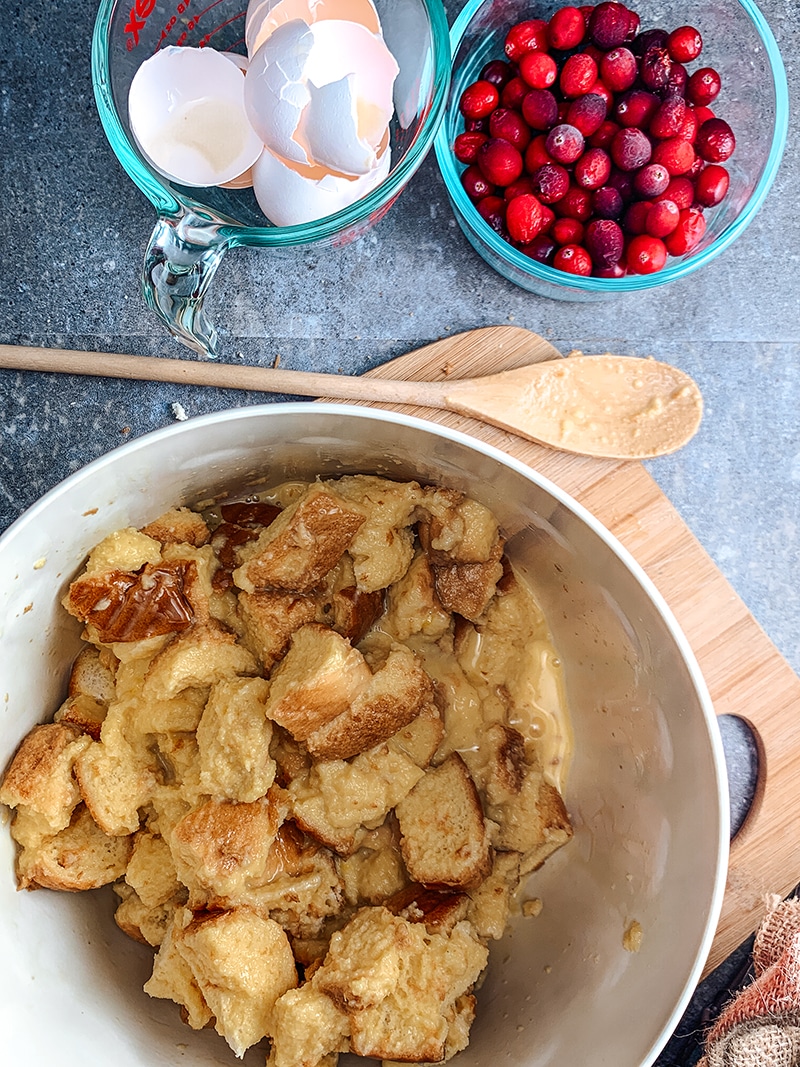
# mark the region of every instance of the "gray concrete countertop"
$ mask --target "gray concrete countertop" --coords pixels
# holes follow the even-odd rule
[[[452,216],[432,152],[392,210],[369,235],[338,251],[303,248],[283,253],[247,249],[227,254],[206,305],[221,334],[221,358],[269,365],[280,352],[282,367],[358,373],[441,336],[471,328],[511,322],[543,333],[559,347],[655,356],[684,368],[700,383],[707,411],[699,435],[680,453],[649,464],[652,474],[790,664],[800,673],[800,282],[797,211],[800,162],[795,128],[770,196],[749,229],[715,263],[680,283],[640,296],[593,304],[555,302],[527,294],[491,271],[468,245]],[[139,267],[155,216],[152,208],[122,171],[100,127],[92,92],[88,50],[96,4],[57,5],[32,0],[2,9],[3,52],[0,62],[0,167],[3,220],[0,268],[0,342],[154,355],[182,354],[139,296]],[[0,371],[0,532],[45,491],[90,460],[138,435],[173,422],[172,403],[179,402],[189,416],[264,401],[265,396],[220,390]],[[800,27],[795,0],[760,0],[785,59],[794,109],[800,104]]]

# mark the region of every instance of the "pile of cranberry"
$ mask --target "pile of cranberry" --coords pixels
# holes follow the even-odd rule
[[[704,42],[695,27],[639,31],[639,16],[620,2],[603,2],[595,6],[562,6],[549,20],[531,19],[512,25],[505,39],[505,60],[491,60],[462,94],[459,105],[466,129],[455,138],[454,155],[465,167],[460,181],[482,217],[497,233],[531,258],[571,274],[613,278],[662,270],[669,257],[691,253],[706,231],[704,209],[718,205],[728,193],[729,175],[723,164],[735,150],[735,137],[729,125],[710,109],[721,89],[721,77],[711,66],[688,72],[686,64],[698,59]]]

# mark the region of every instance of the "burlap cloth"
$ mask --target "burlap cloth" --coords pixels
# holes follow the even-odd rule
[[[754,979],[723,1011],[707,1036],[705,1055],[696,1067],[800,1067],[800,900],[783,901],[775,897],[768,900],[768,912],[756,935],[753,951]]]

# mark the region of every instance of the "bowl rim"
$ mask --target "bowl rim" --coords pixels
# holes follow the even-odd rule
[[[286,247],[329,239],[354,225],[365,224],[372,214],[388,207],[418,168],[427,154],[443,119],[448,98],[451,72],[448,24],[443,5],[439,0],[420,0],[430,21],[432,46],[431,63],[432,96],[414,140],[398,164],[374,190],[345,208],[310,223],[281,227],[268,224],[262,227],[245,226],[223,213],[215,211],[186,193],[179,192],[168,186],[143,161],[132,139],[125,130],[113,99],[109,63],[111,17],[124,0],[100,0],[91,40],[91,71],[95,102],[103,128],[112,150],[125,172],[161,215],[177,216],[187,211],[212,223],[223,222],[218,232],[232,246]]]
[[[188,433],[202,436],[205,427],[239,421],[246,423],[282,415],[314,418],[318,413],[360,420],[375,420],[418,430],[472,450],[509,468],[544,490],[582,521],[612,551],[631,574],[659,613],[686,666],[705,725],[714,772],[719,832],[716,848],[714,881],[706,912],[702,935],[696,947],[681,994],[639,1067],[651,1067],[679,1023],[697,985],[710,950],[721,912],[728,868],[730,828],[728,784],[723,744],[709,692],[694,652],[666,600],[631,553],[588,509],[550,479],[531,466],[493,446],[458,430],[424,419],[399,412],[340,403],[299,401],[268,403],[216,411],[151,431],[110,450],[59,482],[21,514],[0,537],[0,554],[11,543],[25,538],[27,529],[37,522],[53,500],[68,494],[83,483],[91,484],[98,471],[115,463],[122,456],[128,456]]]
[[[750,18],[765,48],[772,76],[775,99],[775,122],[769,154],[760,179],[743,210],[708,246],[652,274],[628,275],[617,280],[568,274],[533,260],[504,240],[479,216],[461,184],[447,136],[447,112],[434,141],[434,151],[449,197],[459,218],[476,231],[475,236],[486,245],[497,258],[534,280],[583,293],[610,295],[647,290],[685,277],[712,261],[742,233],[758,212],[771,187],[783,157],[788,133],[789,105],[788,85],[784,63],[772,30],[754,0],[734,0]],[[468,0],[452,26],[450,34],[451,55],[455,56],[469,23],[487,0]]]

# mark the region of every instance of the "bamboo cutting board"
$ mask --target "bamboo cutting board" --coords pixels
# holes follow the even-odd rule
[[[669,604],[688,639],[706,679],[717,714],[739,715],[752,729],[758,743],[759,775],[754,803],[742,829],[732,843],[729,873],[721,918],[706,967],[707,974],[753,932],[763,915],[765,893],[787,894],[800,880],[799,834],[795,834],[794,812],[800,793],[800,682],[643,466],[633,462],[597,460],[555,452],[467,417],[428,409],[405,407],[397,409],[461,430],[508,453],[550,478],[594,513],[636,558]],[[522,328],[499,325],[456,335],[404,355],[369,372],[370,376],[433,380],[488,374],[561,355],[546,340]]]

